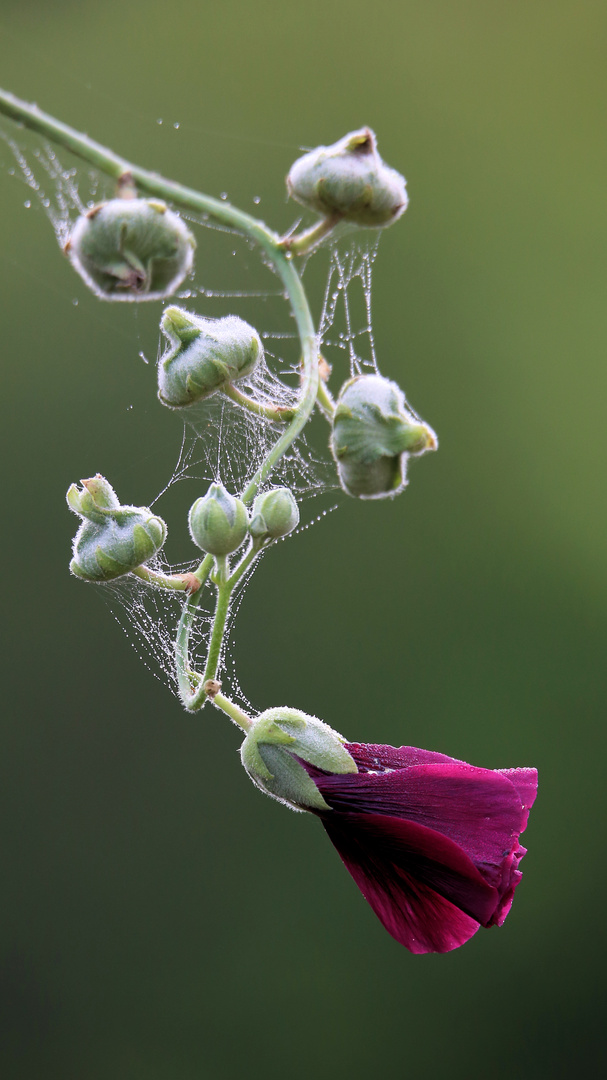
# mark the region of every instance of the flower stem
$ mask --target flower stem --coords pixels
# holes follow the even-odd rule
[[[227,583],[232,591],[241,578],[261,552],[261,548],[254,542],[253,545],[235,569],[229,578]]]
[[[218,587],[216,608],[208,648],[206,662],[203,677],[203,683],[216,678],[227,620],[232,589],[227,579],[227,569],[225,559],[220,563],[217,559],[219,566]]]
[[[223,388],[223,393],[237,404],[245,408],[250,412],[263,417],[272,421],[285,423],[292,419],[294,414],[294,409],[280,406],[273,407],[264,405],[244,394],[232,384],[229,384]]]
[[[175,575],[167,575],[151,570],[148,566],[142,565],[133,570],[132,573],[148,584],[165,590],[178,591],[184,591],[192,594],[198,591],[200,587],[200,582],[194,573]]]
[[[200,682],[200,676],[196,675],[189,669],[189,637],[192,625],[203,590],[202,586],[206,583],[211,571],[214,561],[212,555],[206,555],[195,573],[201,582],[201,588],[195,593],[189,596],[184,605],[178,626],[177,634],[174,648],[175,666],[179,695],[183,705],[189,711],[198,686]],[[192,675],[195,675],[195,687],[193,692],[192,685]]]
[[[209,216],[219,223],[229,226],[255,239],[267,250],[276,250],[279,239],[264,223],[222,201],[163,177],[158,174],[135,165],[89,137],[40,110],[37,105],[25,102],[9,92],[0,89],[0,112],[67,149],[96,168],[119,181],[127,174],[142,192],[172,201],[176,204]]]
[[[234,703],[219,692],[212,696],[212,702],[216,705],[234,721],[239,726],[247,733],[253,725],[253,721]]]
[[[322,380],[320,380],[317,395],[317,401],[321,411],[330,422],[334,414],[336,406],[333,398],[330,392]]]
[[[341,220],[341,214],[335,214],[322,219],[313,226],[299,234],[282,237],[281,246],[295,255],[309,254],[322,240],[334,230]]]

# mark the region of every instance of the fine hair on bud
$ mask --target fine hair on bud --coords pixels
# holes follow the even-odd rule
[[[229,316],[219,319],[207,319],[173,305],[163,313],[160,326],[169,346],[158,362],[158,395],[161,402],[172,408],[184,408],[202,400],[233,382],[250,375],[264,354],[260,336],[254,328],[237,316]]]
[[[269,541],[286,536],[294,530],[299,523],[300,517],[298,505],[290,489],[283,487],[270,490],[256,497],[252,509],[249,531],[252,537],[260,541]]]
[[[214,483],[209,488],[205,496],[196,500],[189,510],[189,529],[194,543],[202,550],[215,556],[226,556],[238,549],[247,535],[249,522],[247,510],[243,502],[229,493],[222,484]]]
[[[344,491],[351,496],[366,499],[383,498],[398,494],[407,484],[407,465],[409,458],[437,448],[438,442],[435,432],[409,409],[402,391],[397,384],[380,375],[360,375],[351,379],[341,388],[332,422],[330,445],[337,466],[340,483]]]
[[[408,204],[405,178],[384,163],[378,153],[375,134],[368,127],[350,133],[336,143],[326,147],[320,146],[301,157],[292,166],[286,181],[289,195],[303,206],[327,217],[341,218],[364,227],[382,228],[391,224],[401,216]]]
[[[163,299],[172,295],[192,268],[196,244],[193,235],[180,217],[159,200],[139,198],[116,198],[92,208],[77,219],[65,248],[73,266],[92,291],[101,299],[130,301]]]
[[[67,492],[67,501],[71,510],[83,519],[73,542],[73,557],[69,568],[76,577],[92,582],[106,582],[127,574],[145,563],[159,552],[166,539],[167,529],[165,522],[146,507],[122,506],[110,484],[98,473],[94,478],[81,481],[82,487],[73,484]]]

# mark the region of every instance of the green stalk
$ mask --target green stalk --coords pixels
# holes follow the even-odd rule
[[[205,667],[202,679],[203,684],[210,680],[215,680],[219,664],[225,629],[227,620],[232,589],[228,581],[228,569],[225,555],[224,557],[216,557],[218,569],[217,582],[218,586],[216,608],[208,647]]]
[[[193,696],[191,675],[189,667],[189,635],[199,602],[203,592],[203,587],[210,574],[214,560],[212,555],[206,555],[197,570],[196,575],[201,583],[201,588],[187,599],[184,605],[178,626],[174,650],[175,664],[179,695],[185,709],[190,710]],[[195,685],[199,685],[199,676],[197,676]]]
[[[280,406],[275,407],[271,406],[266,406],[249,397],[240,391],[235,385],[230,383],[222,389],[223,394],[242,407],[246,408],[250,412],[256,415],[261,416],[274,422],[285,423],[293,418],[294,409]]]
[[[151,570],[148,566],[142,565],[133,570],[132,573],[148,584],[163,590],[197,592],[200,586],[195,583],[196,574],[167,575]]]
[[[326,236],[330,235],[342,219],[342,215],[336,213],[321,220],[308,229],[298,234],[282,237],[281,246],[295,255],[303,255],[311,253]]]
[[[280,239],[263,222],[221,200],[209,196],[133,164],[84,134],[79,132],[43,111],[35,104],[27,103],[9,92],[0,89],[0,112],[26,127],[64,147],[80,158],[116,180],[132,179],[140,190],[202,214],[207,214],[215,221],[235,229],[258,241],[266,251],[275,250]]]
[[[320,380],[317,395],[317,401],[320,409],[323,414],[330,422],[335,412],[336,404],[328,388],[322,380]]]
[[[207,649],[204,673],[201,675],[192,671],[188,666],[189,644],[189,636],[197,608],[197,596],[191,597],[184,606],[179,625],[175,651],[178,668],[178,682],[181,700],[188,711],[198,711],[205,703],[208,697],[206,685],[209,680],[215,680],[220,660],[231,597],[237,584],[260,553],[260,548],[254,544],[229,577],[225,564],[219,567],[218,591],[215,611]],[[192,688],[192,678],[197,684]],[[213,556],[207,556],[211,561]]]
[[[239,726],[247,733],[253,725],[253,721],[234,703],[219,692],[212,696],[213,703],[217,706],[235,722]]]

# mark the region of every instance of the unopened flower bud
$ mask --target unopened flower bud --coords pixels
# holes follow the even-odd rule
[[[244,540],[248,530],[248,515],[244,503],[230,494],[221,484],[214,483],[210,486],[206,495],[196,500],[189,511],[189,522],[190,532],[195,544],[204,551],[217,556],[227,555],[235,551]]]
[[[408,407],[403,393],[395,383],[379,375],[360,375],[346,382],[340,392],[332,424],[331,449],[337,464],[341,487],[350,495],[363,498],[380,498],[396,494],[405,486],[408,458],[437,448],[437,438],[431,428],[416,417]]]
[[[253,505],[249,532],[256,540],[271,540],[286,536],[296,528],[299,522],[299,508],[291,491],[287,488],[277,488],[266,492],[256,498]]]
[[[145,507],[122,506],[108,481],[99,475],[82,481],[82,489],[73,484],[67,492],[67,501],[70,508],[83,519],[73,543],[73,557],[69,569],[76,576],[88,581],[105,582],[126,574],[145,563],[159,551],[166,538],[167,530],[164,521]]]
[[[258,333],[245,321],[235,316],[230,316],[220,319],[206,319],[172,305],[165,310],[160,327],[169,343],[169,348],[160,359],[158,367],[158,395],[162,403],[173,408],[188,406],[207,397],[232,382],[249,375],[263,356],[263,347]]]
[[[287,188],[290,196],[307,208],[327,216],[335,215],[365,227],[384,227],[397,220],[407,207],[408,201],[404,177],[383,162],[377,151],[376,137],[370,129],[364,128],[349,134],[331,146],[316,148],[297,160],[293,165],[287,177]]]
[[[86,283],[100,298],[108,300],[156,300],[169,296],[176,290],[192,267],[195,242],[193,235],[179,216],[158,200],[138,198],[116,198],[91,209],[77,220],[65,249],[74,267]]]
[[[321,720],[294,709],[279,707],[267,710],[255,720],[241,747],[241,760],[250,778],[259,788],[279,801],[299,810],[329,810],[328,805],[302,764],[302,760],[331,774],[357,773],[357,765],[345,746],[343,737]]]

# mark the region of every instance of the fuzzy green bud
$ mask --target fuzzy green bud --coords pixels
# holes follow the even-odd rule
[[[65,248],[74,268],[99,298],[109,300],[154,300],[166,298],[176,290],[192,267],[195,242],[193,235],[179,216],[159,200],[136,198],[116,198],[92,208],[77,220]]]
[[[304,206],[325,216],[336,216],[365,227],[385,227],[398,219],[408,206],[405,178],[383,162],[377,151],[376,137],[368,127],[349,134],[331,146],[316,148],[297,160],[293,165],[287,177],[287,187],[289,195]]]
[[[355,761],[345,747],[345,739],[321,720],[294,709],[280,707],[267,710],[254,721],[241,747],[242,763],[253,783],[266,793],[297,810],[326,811],[330,808],[301,763],[306,762],[329,773],[339,774],[354,773],[358,771]]]
[[[248,530],[248,515],[244,503],[230,494],[221,484],[214,483],[209,488],[206,495],[196,500],[189,512],[189,528],[194,543],[202,550],[217,556],[225,556],[235,551],[244,540]]]
[[[158,364],[158,396],[162,403],[173,408],[185,407],[203,399],[232,382],[250,374],[263,356],[263,347],[258,333],[245,321],[235,316],[230,316],[220,319],[206,319],[175,306],[165,309],[160,326],[170,346]]]
[[[340,391],[332,423],[331,450],[336,461],[341,485],[346,493],[359,498],[380,498],[396,494],[407,484],[406,469],[409,458],[437,448],[437,437],[430,427],[417,418],[408,407],[403,393],[395,383],[379,375],[360,375],[346,382]]]
[[[145,563],[159,551],[166,539],[167,529],[164,521],[145,507],[122,506],[110,484],[98,473],[94,478],[81,481],[82,489],[72,484],[67,493],[67,501],[71,510],[83,519],[73,543],[73,557],[69,568],[75,576],[88,581],[107,582],[130,572]]]
[[[254,501],[249,529],[250,534],[257,540],[268,541],[284,537],[293,531],[299,523],[299,508],[291,491],[287,488],[277,488],[259,495]]]

